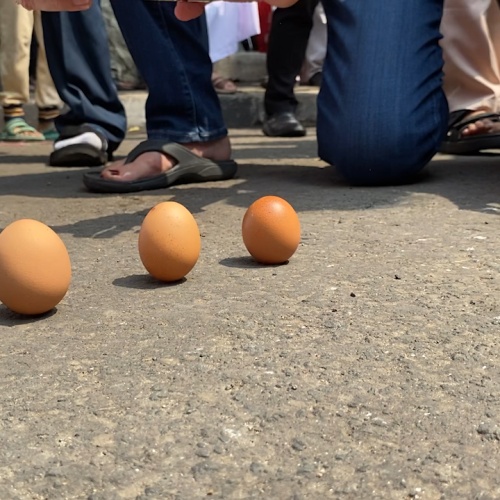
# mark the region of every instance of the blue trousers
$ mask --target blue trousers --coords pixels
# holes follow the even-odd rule
[[[42,12],[42,22],[48,63],[57,91],[69,110],[56,119],[56,127],[61,132],[67,127],[88,124],[98,129],[107,137],[110,152],[114,151],[125,137],[126,129],[126,120],[124,108],[119,99],[111,73],[107,34],[100,8],[99,2],[94,2],[88,11],[68,13]]]
[[[212,65],[208,52],[208,41],[204,16],[188,22],[179,21],[174,14],[175,2],[162,2],[143,0],[112,0],[112,6],[118,23],[131,54],[148,87],[149,93],[146,105],[146,117],[148,138],[184,143],[215,140],[227,135],[219,100],[211,82]]]
[[[425,166],[435,153],[447,130],[448,112],[446,99],[442,90],[442,54],[439,45],[443,0],[324,0],[323,4],[328,20],[328,50],[323,73],[323,83],[318,99],[318,121],[317,126],[319,153],[322,159],[336,166],[351,183],[367,185],[397,183],[411,178]]]

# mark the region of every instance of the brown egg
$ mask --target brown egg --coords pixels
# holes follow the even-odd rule
[[[58,235],[46,225],[38,221],[29,219],[22,219],[9,224],[0,234],[0,301],[13,311],[21,314],[36,315],[50,311],[60,302],[65,295],[69,287],[71,279],[71,263],[66,247]]]
[[[192,214],[182,205],[176,202],[169,201],[160,203],[151,209],[143,221],[139,235],[139,252],[141,260],[146,269],[151,275],[159,280],[169,282],[180,280],[190,272],[195,265],[199,257],[201,249],[201,239],[198,226]]]
[[[265,264],[280,264],[286,262],[295,252],[300,242],[300,222],[297,214],[291,205],[282,198],[275,196],[266,196],[257,200],[249,207],[244,216],[242,224],[242,234],[244,243],[247,249],[256,261]]]

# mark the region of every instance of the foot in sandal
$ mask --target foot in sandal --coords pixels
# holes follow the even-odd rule
[[[458,155],[465,154],[476,154],[483,150],[490,149],[500,149],[500,114],[498,113],[464,109],[452,112],[449,119],[448,132],[446,137],[440,145],[439,151],[443,153]]]
[[[230,158],[231,152],[229,139],[226,137],[218,140],[204,143],[179,144],[160,140],[146,140],[131,151],[125,160],[112,163],[99,172],[91,171],[84,174],[84,183],[89,190],[96,192],[121,193],[166,188],[174,184],[212,181],[230,179],[236,174],[237,164]]]
[[[218,94],[233,94],[237,93],[238,89],[234,82],[230,79],[224,77],[218,73],[214,72],[211,78],[212,84],[214,88]]]
[[[21,142],[29,142],[44,141],[45,139],[44,135],[26,122],[24,118],[20,117],[9,119],[5,122],[4,128],[0,136],[0,140],[4,141]]]

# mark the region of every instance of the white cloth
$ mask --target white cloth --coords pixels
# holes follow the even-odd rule
[[[327,44],[327,22],[323,7],[321,3],[319,3],[316,8],[313,17],[313,27],[311,31],[305,56],[305,67],[302,75],[305,79],[306,82],[317,73],[323,71],[323,64],[326,56]]]
[[[465,109],[479,110],[487,112],[500,112],[500,8],[498,2],[494,0],[445,0],[441,29],[444,36],[441,42],[443,48],[444,66],[444,89],[449,102],[450,111]]]
[[[208,3],[205,8],[208,31],[210,58],[214,63],[233,54],[238,51],[238,43],[260,33],[260,24],[258,6],[256,2],[246,3],[231,3],[220,1]]]

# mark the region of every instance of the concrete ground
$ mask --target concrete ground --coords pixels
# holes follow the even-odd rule
[[[500,157],[436,157],[419,183],[399,187],[352,188],[317,158],[313,129],[303,140],[265,139],[257,128],[232,130],[235,157],[240,163],[238,178],[226,182],[191,185],[132,195],[96,195],[84,191],[81,181],[82,169],[57,169],[44,166],[51,145],[0,144],[0,227],[26,216],[49,224],[66,243],[73,264],[73,280],[68,294],[53,313],[39,318],[19,317],[0,305],[1,359],[0,499],[285,499],[500,499],[500,363],[498,344],[500,329]],[[164,200],[177,200],[194,214],[203,237],[201,258],[186,280],[176,285],[161,285],[146,274],[137,255],[137,236],[142,219],[151,207]],[[248,257],[240,235],[242,216],[252,201],[268,193],[284,197],[297,209],[302,225],[302,244],[287,266],[259,266]],[[143,136],[132,132],[119,151],[125,155]]]
[[[250,128],[261,125],[264,115],[264,108],[263,103],[265,90],[261,85],[238,83],[239,91],[235,94],[219,96],[226,126],[230,128]],[[120,92],[120,97],[126,112],[129,127],[132,131],[145,128],[145,102],[148,94],[144,91],[131,91],[129,92]],[[302,86],[296,86],[295,92],[298,103],[297,116],[305,126],[315,126],[317,117],[317,108],[316,103],[318,92],[318,87]],[[36,127],[38,112],[33,102],[25,107],[27,121]],[[3,112],[0,106],[0,123],[3,127]]]

